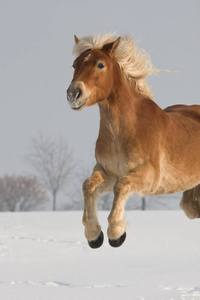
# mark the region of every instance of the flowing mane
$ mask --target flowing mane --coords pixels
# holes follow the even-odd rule
[[[116,59],[125,77],[130,84],[134,85],[137,90],[146,97],[153,98],[153,95],[150,88],[146,82],[145,78],[149,76],[160,72],[160,70],[153,68],[151,60],[150,55],[142,49],[137,48],[131,36],[125,35],[121,37],[119,46],[115,54]],[[84,52],[89,49],[101,49],[104,45],[112,42],[116,40],[117,36],[114,34],[99,35],[94,36],[90,35],[79,40],[79,43],[75,44],[73,49],[73,53],[78,57]]]

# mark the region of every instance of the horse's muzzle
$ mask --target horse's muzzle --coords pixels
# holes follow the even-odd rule
[[[67,99],[72,109],[77,110],[79,110],[85,106],[87,99],[87,97],[85,97],[85,87],[83,83],[81,82],[72,82],[67,90]]]

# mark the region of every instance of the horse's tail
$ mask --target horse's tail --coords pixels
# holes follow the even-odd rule
[[[183,192],[183,195],[180,204],[180,208],[183,209],[187,217],[191,219],[198,218],[200,218],[200,184],[191,189]]]

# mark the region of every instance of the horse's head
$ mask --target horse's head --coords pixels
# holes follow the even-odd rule
[[[75,60],[73,64],[74,69],[74,75],[71,83],[67,91],[67,98],[72,109],[77,110],[82,110],[85,106],[89,106],[106,99],[111,92],[113,85],[113,60],[115,52],[120,42],[120,37],[117,40],[111,43],[105,45],[100,49],[89,49],[85,51]],[[75,36],[75,42],[79,44],[79,39]]]

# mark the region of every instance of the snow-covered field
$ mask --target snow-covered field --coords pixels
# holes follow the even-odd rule
[[[0,300],[69,300],[73,299],[84,300],[124,299],[137,300],[168,300],[177,299],[186,300],[200,300],[200,219],[192,221],[188,220],[182,212],[178,211],[134,211],[128,211],[126,217],[129,224],[127,231],[127,241],[119,248],[113,248],[109,246],[106,238],[103,246],[95,250],[89,248],[85,239],[81,222],[82,212],[67,212],[5,213],[0,213]],[[100,212],[99,217],[105,234],[107,225],[106,219],[109,212]]]

